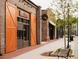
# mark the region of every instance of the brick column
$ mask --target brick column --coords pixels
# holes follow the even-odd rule
[[[44,20],[42,24],[42,29],[43,27],[42,34],[42,41],[47,41],[47,20]]]
[[[49,23],[47,19],[47,39],[50,40],[49,33]]]
[[[55,40],[57,36],[57,30],[55,25]]]
[[[37,15],[36,24],[36,29],[37,33],[36,36],[37,38],[36,37],[37,43],[38,44],[40,44],[40,18],[41,20],[40,15],[41,17],[40,12],[40,7],[41,9],[40,5],[37,9],[36,17]]]
[[[4,52],[5,50],[5,0],[0,0],[0,55],[6,53]]]

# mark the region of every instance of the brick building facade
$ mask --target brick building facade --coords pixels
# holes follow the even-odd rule
[[[23,48],[29,46],[33,46],[39,44],[40,44],[40,29],[39,31],[40,27],[40,21],[39,23],[40,19],[40,7],[34,4],[32,1],[28,0],[15,0],[17,1],[13,0],[0,0],[1,4],[0,2],[0,54],[8,53],[16,50],[20,48]]]
[[[42,34],[42,41],[48,41],[49,39],[49,33],[48,28],[49,30],[48,21],[49,20],[45,20],[41,19],[42,21],[42,28],[41,26]],[[42,15],[45,14],[47,14],[47,10],[42,10]]]
[[[41,21],[42,23],[41,29],[42,31],[42,41],[47,41],[52,40],[56,38],[56,24],[55,23],[56,21],[54,13],[49,9],[45,10],[42,10],[42,15],[45,14],[49,15],[48,16],[48,19],[47,20],[43,20]]]

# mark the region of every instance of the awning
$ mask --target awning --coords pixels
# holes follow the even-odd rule
[[[53,22],[49,20],[48,21],[49,23],[55,26],[57,25]]]

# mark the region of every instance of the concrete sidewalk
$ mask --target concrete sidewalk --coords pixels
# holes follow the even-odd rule
[[[27,53],[25,53],[19,56],[12,58],[13,59],[57,59],[57,57],[52,57],[42,56],[41,54],[48,51],[56,50],[58,48],[63,48],[63,39],[60,39],[56,41],[45,45],[36,49],[31,51]]]
[[[62,38],[53,42],[51,42],[45,45],[38,48],[31,50],[33,51],[26,52],[23,54],[19,55],[15,57],[10,58],[12,59],[58,59],[57,57],[53,57],[43,56],[41,54],[48,51],[53,51],[59,48],[63,48],[64,46],[64,39]],[[75,40],[70,43],[71,45],[72,50],[73,48],[73,53],[75,56],[71,58],[68,59],[78,59],[77,56],[78,58],[77,53],[77,46],[78,40],[77,42],[77,37],[76,37],[73,39]],[[60,59],[64,59],[66,58],[58,58]]]
[[[71,45],[71,49],[73,49],[73,52],[74,58],[71,59],[78,59],[78,37],[75,36],[74,39],[75,40],[70,43]]]
[[[30,59],[59,59],[56,57],[52,57],[42,56],[41,54],[44,52],[55,50],[59,48],[63,48],[64,46],[63,39],[60,39],[52,43],[47,44],[47,45],[41,47],[29,52],[16,57],[12,58],[13,59],[27,59],[25,58]],[[71,47],[73,50],[74,57],[68,59],[77,59],[77,41],[78,43],[77,38],[76,36],[74,39],[75,40],[70,43],[71,45]],[[64,58],[59,58],[62,59],[66,59]]]

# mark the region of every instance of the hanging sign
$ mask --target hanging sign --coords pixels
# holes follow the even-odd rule
[[[48,19],[48,15],[47,14],[43,14],[42,17],[43,20],[47,20]]]

